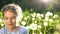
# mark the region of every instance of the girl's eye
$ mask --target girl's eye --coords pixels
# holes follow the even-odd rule
[[[11,19],[15,19],[17,17],[14,16],[12,17],[11,18]]]
[[[8,20],[8,18],[3,18],[6,20]]]

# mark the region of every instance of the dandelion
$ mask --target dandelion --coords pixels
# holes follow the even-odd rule
[[[27,16],[27,18],[30,18],[30,16]]]
[[[41,25],[36,26],[39,28],[42,28]]]
[[[2,22],[2,19],[0,19],[0,22]]]
[[[39,16],[44,17],[44,15],[42,14]]]
[[[5,24],[1,24],[2,28],[4,25]]]
[[[32,19],[33,20],[35,20],[34,16]]]
[[[47,11],[46,16],[53,16],[53,13],[49,12],[48,13]]]
[[[53,19],[49,19],[49,22],[53,22]]]
[[[33,11],[33,9],[29,9],[32,11]]]
[[[37,23],[36,19],[35,22],[36,23]]]
[[[49,24],[46,22],[44,22],[44,26],[47,26]]]
[[[30,26],[26,26],[26,29],[30,29]]]
[[[40,20],[43,18],[39,17],[37,18]]]
[[[32,17],[34,17],[36,16],[36,13],[33,13],[32,15],[31,13]]]
[[[37,30],[37,24],[32,23],[31,25],[30,23],[30,29],[35,30]]]
[[[27,20],[27,17],[25,17],[24,20]]]
[[[57,24],[56,27],[56,29],[60,30],[60,24]]]
[[[40,34],[43,34],[41,31]]]
[[[40,17],[40,13],[37,13],[37,17]]]
[[[58,31],[55,31],[54,34],[60,34]]]
[[[58,18],[58,15],[54,15],[53,18]]]
[[[33,34],[36,34],[34,31]]]
[[[48,21],[49,18],[47,17],[46,16],[44,20],[47,21]]]
[[[24,21],[21,22],[22,25],[26,25],[26,22]]]

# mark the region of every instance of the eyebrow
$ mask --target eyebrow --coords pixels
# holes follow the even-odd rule
[[[15,17],[17,16],[13,16],[11,17]],[[8,17],[3,17],[6,18]]]

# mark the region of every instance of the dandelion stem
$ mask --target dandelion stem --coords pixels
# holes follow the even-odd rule
[[[34,29],[32,33],[33,34],[34,34]]]
[[[45,25],[44,34],[46,34],[46,27]]]

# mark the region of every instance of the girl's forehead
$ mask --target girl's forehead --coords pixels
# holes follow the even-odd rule
[[[4,14],[4,16],[9,17],[17,15],[11,11],[6,11]]]
[[[3,12],[5,15],[5,13],[9,14],[7,13],[12,13],[17,15],[17,12],[12,10],[8,10]]]
[[[5,14],[15,14],[12,10],[8,10],[3,13]]]

